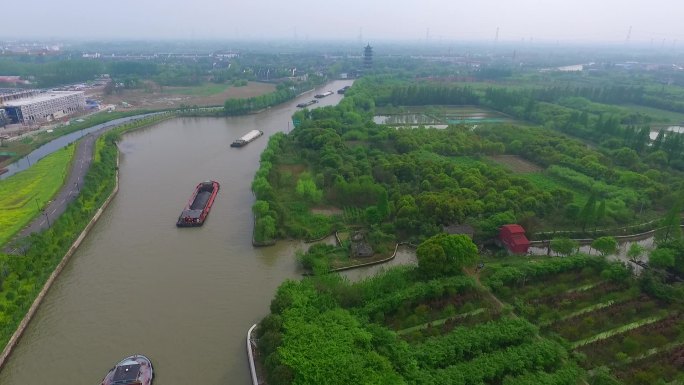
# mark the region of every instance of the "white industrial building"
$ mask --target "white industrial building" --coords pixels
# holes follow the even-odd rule
[[[3,108],[12,123],[35,124],[47,122],[84,110],[86,105],[84,92],[80,91],[49,91],[24,98],[4,102],[0,108]]]

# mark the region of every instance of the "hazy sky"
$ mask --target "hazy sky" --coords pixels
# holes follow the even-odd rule
[[[159,38],[214,39],[274,38],[306,40],[331,39],[374,41],[388,39],[422,41],[428,36],[432,40],[494,40],[498,26],[500,41],[518,41],[522,39],[540,41],[592,41],[625,42],[631,25],[631,42],[684,43],[684,0],[468,0],[345,0],[332,2],[323,0],[223,0],[120,0],[112,1],[58,0],[25,0],[3,8],[0,20],[0,37],[27,38],[81,38],[85,39],[118,38],[155,39]]]

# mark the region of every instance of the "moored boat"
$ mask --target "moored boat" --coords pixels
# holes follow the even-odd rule
[[[109,371],[102,381],[101,385],[150,385],[154,377],[153,367],[151,361],[143,355],[136,354],[125,358]]]
[[[179,217],[176,225],[179,227],[192,227],[201,226],[204,222],[211,209],[214,200],[219,190],[220,186],[218,182],[214,181],[206,181],[198,184],[187,205]]]
[[[251,130],[251,131],[244,135],[240,138],[235,140],[231,145],[231,147],[242,147],[263,135],[263,131],[257,130]]]

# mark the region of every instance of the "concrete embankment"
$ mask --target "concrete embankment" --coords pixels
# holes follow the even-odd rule
[[[252,334],[257,325],[256,323],[249,328],[247,335],[246,344],[251,376],[252,384],[255,385],[259,385],[260,383],[258,379],[255,362],[254,353],[254,349],[256,348],[256,344],[252,337]]]
[[[654,237],[656,232],[663,228],[656,228],[658,229],[650,230],[645,232],[633,234],[618,236],[613,236],[618,243],[632,242],[637,241],[643,240]],[[537,247],[548,247],[551,239],[547,239],[543,240],[531,241],[530,244]],[[579,238],[573,240],[577,241],[581,245],[590,245],[594,240],[594,238]],[[684,229],[684,224],[679,226]]]

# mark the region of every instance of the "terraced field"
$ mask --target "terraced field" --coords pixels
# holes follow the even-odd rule
[[[513,278],[503,282],[498,280],[508,268],[507,276],[512,276],[511,267],[497,266],[485,278],[494,287],[500,298],[512,305],[516,312],[539,326],[543,336],[564,341],[571,350],[581,366],[590,371],[603,366],[607,367],[614,378],[628,385],[664,383],[676,383],[684,378],[684,316],[680,305],[664,303],[641,292],[632,279],[623,276],[610,278],[609,267],[601,263],[587,261],[583,264],[571,265],[534,277],[527,277],[528,281]]]

